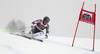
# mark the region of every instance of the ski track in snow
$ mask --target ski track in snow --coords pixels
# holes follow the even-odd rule
[[[27,53],[23,53],[15,49],[11,46],[5,45],[0,44],[0,49],[1,47],[3,51],[4,49],[6,53],[6,50],[10,52],[12,52],[12,54],[25,54]]]
[[[43,41],[55,44],[62,45],[66,47],[66,46],[71,47],[73,48],[74,47],[74,48],[79,49],[87,51],[97,53],[95,54],[100,54],[100,52],[94,51],[93,50],[80,47],[74,46],[72,47],[71,45],[69,44],[65,44],[61,42],[54,41],[50,40],[45,40]]]

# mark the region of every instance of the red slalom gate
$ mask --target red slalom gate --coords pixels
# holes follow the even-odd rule
[[[94,30],[93,39],[93,52],[94,50],[95,38],[95,28],[96,16],[96,3],[95,6],[95,11],[93,12],[85,10],[83,8],[85,2],[83,2],[83,3],[79,17],[79,18],[76,28],[73,40],[72,44],[72,48],[73,47],[76,35],[77,29],[78,29],[79,21],[85,22],[91,24],[95,25],[94,26]]]

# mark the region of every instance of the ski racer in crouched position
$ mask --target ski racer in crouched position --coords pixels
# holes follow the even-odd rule
[[[40,36],[44,34],[43,30],[46,29],[45,39],[46,38],[47,39],[48,38],[49,30],[49,24],[48,24],[50,20],[50,18],[46,16],[42,19],[44,20],[40,19],[37,20],[32,22],[31,28],[31,32],[30,30],[29,34],[35,34],[32,36]]]

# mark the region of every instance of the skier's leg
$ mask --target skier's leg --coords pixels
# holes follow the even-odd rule
[[[30,34],[32,34],[36,33],[36,27],[35,27],[31,29]]]
[[[45,33],[41,32],[37,32],[36,34],[35,32],[35,36],[41,36]]]
[[[32,34],[34,34],[36,29],[34,28],[36,27],[33,28],[29,31],[25,31],[25,35],[27,36],[31,36],[30,35],[32,36]]]
[[[25,31],[25,36],[29,36],[32,32],[30,31]]]
[[[31,30],[33,38],[35,36],[42,36],[44,34],[43,31],[40,30],[36,27],[35,27]]]

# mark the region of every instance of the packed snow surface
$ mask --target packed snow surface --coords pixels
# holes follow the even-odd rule
[[[48,39],[44,39],[43,38],[44,42],[34,41],[36,40],[31,40],[18,36],[9,34],[9,33],[0,32],[0,54],[100,54],[100,47],[98,46],[100,46],[99,42],[100,44],[100,39],[96,39],[95,43],[95,47],[93,52],[92,49],[93,45],[92,41],[94,40],[87,38],[77,38],[76,36],[75,42],[73,47],[70,45],[72,45],[73,37],[72,38],[70,37],[53,36],[49,36],[49,37]]]

